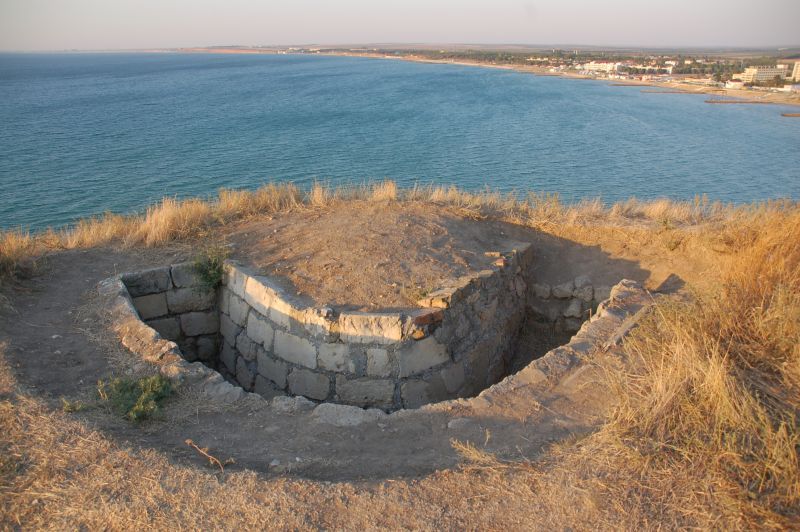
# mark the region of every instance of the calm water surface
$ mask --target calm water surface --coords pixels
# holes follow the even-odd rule
[[[406,186],[415,182],[457,185],[469,189],[531,190],[557,192],[569,200],[598,196],[607,202],[629,197],[690,199],[704,193],[711,199],[738,202],[784,197],[800,199],[800,120],[780,117],[786,106],[705,105],[705,96],[642,93],[640,87],[611,87],[608,83],[535,76],[501,70],[340,57],[241,55],[113,54],[22,55],[0,54],[0,227],[42,227],[69,223],[77,218],[106,211],[132,212],[164,196],[208,196],[221,187],[252,188],[272,179],[306,185],[318,179],[333,184],[356,183],[389,177]]]

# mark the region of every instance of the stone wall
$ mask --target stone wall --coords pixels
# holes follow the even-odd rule
[[[219,316],[216,290],[204,286],[196,274],[192,263],[183,263],[170,266],[139,271],[122,275],[121,279],[128,291],[135,309],[143,321],[159,333],[162,338],[176,342],[186,360],[191,362],[199,360],[214,368],[218,355]]]
[[[587,319],[596,312],[599,303],[609,298],[611,287],[607,286],[594,286],[588,276],[580,276],[555,286],[545,283],[532,283],[528,295],[529,306],[537,319],[551,324],[559,330],[567,332],[576,332]]]
[[[532,251],[527,243],[507,253],[498,253],[492,269],[479,272],[476,276],[462,278],[419,301],[421,308],[389,313],[337,312],[328,307],[309,307],[282,291],[267,278],[257,275],[234,263],[227,263],[225,280],[219,294],[220,363],[246,390],[267,395],[274,387],[317,400],[384,409],[410,408],[445,399],[474,395],[504,376],[525,310],[527,288],[526,279],[532,264]]]

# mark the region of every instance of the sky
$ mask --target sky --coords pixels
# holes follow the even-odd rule
[[[800,45],[800,0],[378,0],[0,0],[0,50],[13,51],[141,49],[223,45],[351,44],[356,43],[441,43],[628,46],[651,47],[750,47],[795,46]]]

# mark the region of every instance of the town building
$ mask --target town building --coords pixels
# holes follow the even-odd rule
[[[794,62],[794,66],[792,75],[792,79],[796,82],[800,82],[800,61]]]
[[[741,78],[744,83],[753,83],[771,81],[777,76],[784,80],[788,75],[788,65],[780,65],[777,67],[773,67],[759,66],[746,68],[744,73],[741,74]]]
[[[591,72],[604,72],[609,73],[617,71],[621,65],[620,63],[616,63],[606,62],[600,63],[593,61],[581,66],[580,70]]]

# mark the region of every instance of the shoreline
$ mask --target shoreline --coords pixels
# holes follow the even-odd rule
[[[475,61],[456,61],[431,59],[414,55],[390,56],[380,53],[319,52],[314,54],[299,52],[285,54],[270,50],[202,48],[182,48],[175,51],[186,53],[256,54],[273,55],[318,55],[340,57],[356,57],[376,59],[395,60],[420,63],[453,65],[508,70],[544,77],[558,77],[568,79],[609,82],[615,86],[634,86],[670,89],[664,93],[677,94],[681,93],[698,95],[703,94],[713,95],[767,104],[796,106],[800,106],[800,94],[763,92],[740,89],[727,89],[699,86],[691,83],[676,81],[663,82],[636,80],[623,80],[591,77],[569,72],[552,72],[538,67],[497,64]]]

